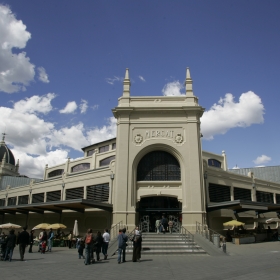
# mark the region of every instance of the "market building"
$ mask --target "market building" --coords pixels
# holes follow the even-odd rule
[[[173,220],[177,226],[182,226],[194,233],[197,222],[204,224],[217,231],[223,231],[223,222],[237,218],[253,229],[261,219],[277,217],[280,210],[280,183],[264,180],[256,177],[253,172],[241,175],[228,170],[225,151],[220,155],[202,150],[200,124],[200,119],[204,111],[193,92],[192,81],[189,69],[186,70],[185,94],[180,96],[130,96],[131,85],[128,68],[123,82],[123,95],[118,99],[118,104],[112,111],[117,121],[117,137],[82,148],[85,157],[74,160],[69,159],[63,164],[55,166],[46,166],[42,181],[30,180],[29,184],[18,186],[3,186],[0,192],[0,212],[3,222],[11,222],[19,224],[27,224],[29,228],[43,222],[51,223],[62,222],[70,228],[74,225],[74,221],[78,220],[81,233],[92,227],[94,231],[110,228],[121,221],[130,230],[139,224],[148,226],[149,230],[154,230],[155,220],[163,215]],[[1,152],[1,171],[6,165],[6,159],[9,152]],[[15,173],[8,175],[13,176],[19,172],[15,162],[10,162],[11,167]]]

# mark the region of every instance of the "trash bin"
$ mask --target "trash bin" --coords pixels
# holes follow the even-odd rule
[[[213,240],[213,244],[216,245],[219,249],[220,247],[220,235],[218,234],[213,234],[212,236]]]

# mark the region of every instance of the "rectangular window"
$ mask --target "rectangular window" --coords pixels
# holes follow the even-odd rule
[[[32,197],[32,203],[39,203],[44,202],[44,193],[39,193],[37,194],[33,194]]]
[[[251,190],[249,189],[238,188],[234,187],[234,200],[244,200],[249,201],[253,200],[251,198]]]
[[[101,202],[108,202],[109,196],[109,183],[104,183],[106,184],[102,184],[90,186],[87,187],[87,199],[88,199]]]
[[[77,187],[79,188],[66,189],[66,200],[79,199],[79,198],[82,199],[84,198],[84,187]]]
[[[93,149],[88,151],[87,152],[87,156],[90,156],[94,154],[95,153],[95,149]]]
[[[116,149],[116,143],[113,143],[112,146],[112,150]]]
[[[228,186],[213,184],[209,184],[209,194],[210,202],[222,202],[229,201],[231,200],[230,193],[230,187]]]
[[[109,151],[109,145],[105,145],[107,146],[103,146],[99,148],[99,153],[101,153]]]
[[[53,201],[60,201],[61,199],[61,192],[60,190],[58,191],[47,192],[46,196],[47,195],[46,201],[48,202]]]
[[[29,195],[25,195],[23,196],[19,196],[18,199],[18,205],[28,204],[29,199]]]
[[[273,200],[273,193],[266,192],[260,191],[256,191],[257,201],[258,202],[262,202],[269,203],[273,204],[274,203]]]
[[[8,198],[8,206],[15,205],[16,205],[16,197],[12,197]]]

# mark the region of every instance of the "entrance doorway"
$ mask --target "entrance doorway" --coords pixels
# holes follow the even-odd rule
[[[139,212],[139,223],[142,229],[140,230],[147,232],[156,232],[156,220],[160,219],[164,216],[169,220],[173,220],[173,231],[178,233],[181,223],[181,211],[182,207],[180,202],[176,198],[172,197],[160,196],[153,197],[147,197],[141,198],[137,212]]]

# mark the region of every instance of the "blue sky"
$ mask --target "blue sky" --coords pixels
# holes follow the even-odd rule
[[[0,132],[7,132],[6,142],[20,161],[20,173],[35,177],[42,177],[44,164],[54,165],[65,161],[67,157],[74,158],[83,156],[80,148],[115,136],[115,124],[111,111],[117,104],[117,100],[122,94],[122,81],[126,68],[130,68],[130,77],[132,81],[131,96],[151,95],[155,96],[183,94],[183,85],[186,67],[190,67],[194,92],[206,113],[202,118],[203,150],[221,154],[222,150],[226,151],[229,169],[237,165],[241,167],[248,167],[280,164],[278,141],[280,132],[278,100],[279,92],[280,34],[279,1],[250,1],[135,1],[37,0],[19,1],[7,0],[0,3],[0,43]]]

